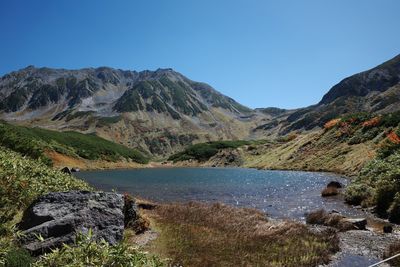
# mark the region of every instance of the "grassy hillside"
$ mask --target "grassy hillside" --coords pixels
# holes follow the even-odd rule
[[[60,132],[48,130],[40,128],[31,128],[13,125],[4,122],[0,122],[0,145],[36,159],[40,159],[50,165],[51,161],[46,155],[45,151],[55,151],[59,153],[73,157],[94,160],[117,161],[123,159],[131,160],[140,163],[147,163],[149,160],[138,151],[104,139],[92,134],[83,134],[71,131],[67,132]]]

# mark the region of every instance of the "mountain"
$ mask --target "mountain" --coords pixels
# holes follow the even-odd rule
[[[268,133],[277,132],[280,134],[286,134],[292,131],[311,130],[322,126],[329,120],[348,114],[364,112],[370,113],[383,114],[393,112],[400,110],[400,54],[392,59],[370,70],[365,71],[346,78],[330,89],[323,97],[319,103],[305,108],[283,112],[270,121],[255,128],[255,131],[263,131]]]
[[[4,75],[0,81],[0,117],[10,122],[59,130],[72,130],[87,133],[95,133],[102,137],[151,154],[163,156],[194,142],[229,139],[241,139],[249,137],[252,129],[261,121],[268,121],[271,116],[248,108],[220,93],[207,84],[193,81],[171,69],[159,69],[155,71],[127,71],[105,67],[74,70],[29,67]]]

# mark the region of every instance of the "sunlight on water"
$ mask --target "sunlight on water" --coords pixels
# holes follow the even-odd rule
[[[302,219],[306,212],[321,208],[328,210],[334,209],[346,215],[361,215],[361,211],[355,210],[344,204],[342,200],[335,198],[321,198],[320,193],[329,181],[335,180],[344,184],[348,183],[345,178],[336,175],[325,173],[286,171],[273,171],[238,168],[157,168],[153,169],[95,171],[76,173],[79,177],[87,181],[98,189],[107,190],[115,189],[119,192],[128,192],[134,195],[160,202],[200,201],[213,202],[221,202],[232,205],[256,208],[264,211],[273,218],[289,218]]]

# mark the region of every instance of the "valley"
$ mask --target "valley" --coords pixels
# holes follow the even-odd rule
[[[347,261],[376,262],[383,256],[369,246],[359,255],[345,245],[349,238],[356,238],[360,249],[368,239],[389,256],[397,252],[400,197],[399,169],[400,137],[400,57],[398,56],[377,67],[345,79],[330,89],[317,105],[291,110],[275,108],[250,109],[203,83],[193,81],[171,69],[135,72],[104,67],[72,70],[28,67],[3,76],[0,81],[0,146],[1,188],[0,205],[2,228],[0,257],[7,257],[19,249],[13,230],[36,198],[50,192],[78,190],[77,194],[85,195],[96,189],[126,193],[123,197],[127,206],[133,193],[138,206],[132,226],[124,225],[126,240],[120,243],[131,254],[120,254],[123,259],[134,255],[151,266],[164,266],[163,258],[172,258],[174,263],[183,262],[196,267],[208,254],[210,263],[236,264],[243,259],[232,257],[232,251],[238,249],[247,262],[257,263],[266,254],[261,242],[275,240],[267,250],[285,251],[289,254],[270,254],[261,261],[272,261],[287,266],[311,266],[329,263],[330,259],[343,263]],[[144,247],[155,254],[150,257],[133,248],[133,241],[150,227],[157,232],[151,233],[159,237]],[[293,220],[303,220],[310,207],[305,204],[311,197],[314,204],[312,208],[334,210],[342,215],[319,212],[315,223],[304,225]],[[342,183],[346,187],[327,198],[320,197],[320,190],[331,180],[341,180],[333,174],[346,176]],[[361,229],[348,224],[346,216],[366,216],[369,232],[355,233]],[[35,262],[36,266],[46,266],[58,258],[57,253],[50,253]],[[91,184],[59,171],[65,167],[90,171],[76,174]],[[231,185],[231,177],[241,178],[240,172],[252,174],[244,189],[242,181]],[[210,181],[196,186],[206,175],[190,177],[199,171],[214,173]],[[160,180],[179,170],[191,172],[177,180],[174,173],[165,185]],[[89,244],[98,249],[98,243],[87,240],[75,245],[76,253]],[[121,169],[137,169],[135,184],[127,184],[129,172]],[[72,249],[57,251],[70,263],[78,259],[68,256]],[[268,186],[257,178],[263,172],[275,183]],[[156,177],[136,180],[145,171],[158,173]],[[294,240],[289,236],[277,237],[290,228],[299,239]],[[311,246],[298,254],[293,253],[295,247],[305,244]],[[226,231],[237,231],[243,230],[240,234],[227,238]],[[214,220],[224,220],[227,228],[219,228]],[[268,230],[251,234],[258,224]],[[382,226],[394,228],[394,233],[383,233]],[[229,244],[221,255],[218,251],[222,242]],[[237,221],[227,220],[235,214],[244,215]],[[149,203],[139,197],[154,198],[158,203]],[[111,259],[115,247],[105,248]],[[235,247],[236,240],[242,240],[245,246]],[[265,186],[269,190],[260,192],[253,189]],[[265,194],[279,196],[266,201]],[[173,204],[169,201],[198,201]],[[112,169],[108,172],[92,172],[101,169]],[[204,231],[208,234],[205,241],[200,235]],[[210,220],[202,218],[202,214],[212,216]],[[226,204],[203,204],[216,201]],[[245,232],[244,225],[251,226]],[[210,246],[201,246],[204,241]]]

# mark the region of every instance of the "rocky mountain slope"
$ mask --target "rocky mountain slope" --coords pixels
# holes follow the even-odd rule
[[[110,140],[139,149],[153,155],[166,155],[194,142],[227,139],[239,139],[248,138],[251,130],[261,121],[268,121],[273,115],[250,109],[223,95],[206,84],[192,81],[171,69],[159,69],[155,71],[126,71],[104,67],[74,70],[29,67],[3,76],[0,81],[0,117],[11,122],[60,130],[74,130],[86,133],[93,133]]]
[[[370,70],[348,77],[330,89],[318,104],[294,110],[287,110],[276,108],[263,108],[252,110],[225,96],[206,84],[193,81],[171,69],[159,69],[155,71],[127,71],[103,67],[72,70],[29,67],[3,76],[0,81],[0,117],[10,122],[60,130],[72,130],[87,133],[95,133],[104,138],[142,151],[154,156],[163,157],[182,150],[189,145],[208,141],[269,138],[296,132],[313,130],[323,126],[328,121],[343,115],[364,112],[378,114],[385,114],[400,110],[400,55]]]
[[[348,114],[363,112],[382,114],[393,112],[400,110],[400,54],[392,59],[370,70],[365,71],[346,78],[330,89],[323,97],[319,103],[308,107],[290,111],[282,112],[270,121],[257,127],[255,131],[263,131],[267,133],[274,131],[282,134],[286,134],[292,131],[305,130],[311,130],[322,126],[329,120]]]

